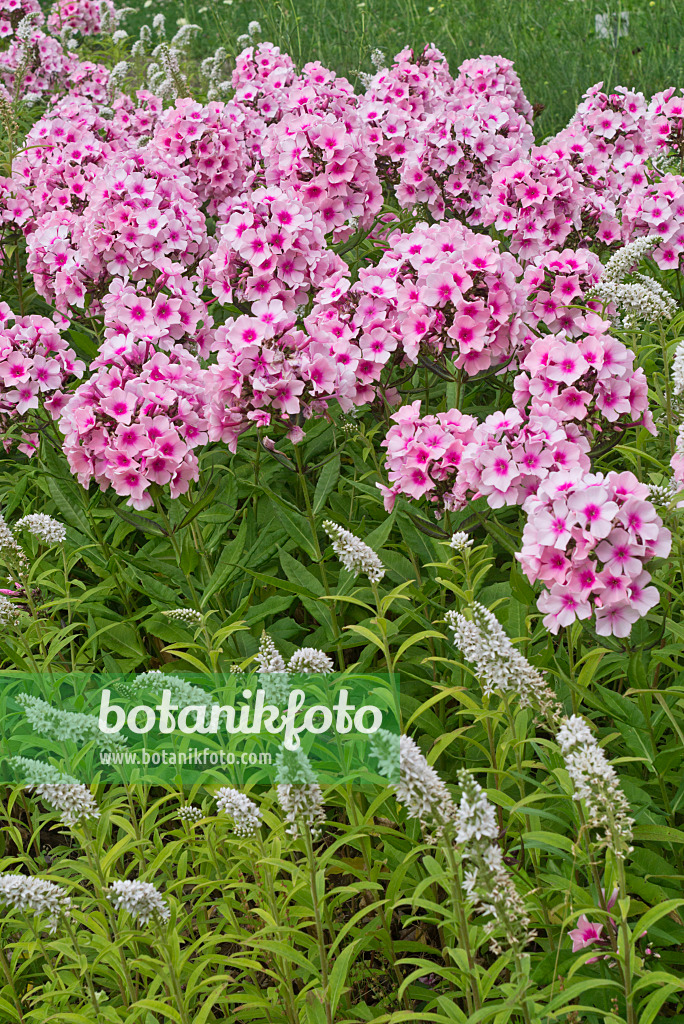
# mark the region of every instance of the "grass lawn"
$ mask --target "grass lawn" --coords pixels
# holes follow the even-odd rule
[[[220,44],[234,54],[238,35],[245,32],[249,20],[259,20],[263,36],[291,54],[298,65],[316,59],[357,82],[359,71],[371,71],[370,53],[377,47],[390,57],[408,44],[417,48],[430,41],[445,53],[453,70],[464,59],[484,53],[501,54],[513,59],[529,99],[546,107],[537,123],[540,136],[554,133],[568,121],[583,90],[601,79],[607,88],[622,84],[650,94],[670,86],[684,85],[684,0],[629,0],[625,4],[603,0],[364,0],[215,0],[157,5],[154,1],[129,20],[129,31],[150,17],[151,11],[162,10],[169,25],[183,16],[205,29],[197,44],[203,56]],[[597,14],[616,18],[622,11],[628,14],[628,33],[617,40],[600,38],[595,29]]]

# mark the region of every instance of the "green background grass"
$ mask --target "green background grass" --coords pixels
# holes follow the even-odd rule
[[[156,0],[128,20],[129,33],[159,9],[165,14],[169,28],[182,16],[201,25],[204,31],[198,41],[198,55],[205,55],[220,44],[235,54],[237,36],[245,32],[249,20],[259,20],[263,30],[261,38],[279,44],[299,65],[316,59],[358,83],[358,71],[371,71],[370,53],[377,46],[390,58],[407,43],[417,48],[430,41],[445,53],[453,71],[463,59],[484,53],[501,54],[513,59],[529,99],[546,107],[537,124],[539,136],[551,134],[567,123],[584,89],[602,79],[608,88],[621,83],[649,93],[684,84],[684,0],[520,0],[286,0],[200,0],[159,4]],[[620,12],[629,11],[629,34],[614,42],[598,38],[595,28],[595,14]]]

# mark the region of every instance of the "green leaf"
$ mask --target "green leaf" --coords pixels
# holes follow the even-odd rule
[[[169,1005],[158,1000],[145,998],[133,1004],[132,1012],[126,1019],[126,1024],[135,1022],[140,1017],[134,1012],[138,1009],[145,1009],[157,1014],[162,1014],[164,1018],[172,1021],[176,1024],[182,1024],[182,1019],[179,1012]]]
[[[684,843],[684,831],[667,826],[661,825],[636,825],[633,829],[633,833],[634,839],[644,842],[654,842],[659,844],[666,843],[676,843],[680,844]]]
[[[637,942],[644,932],[646,932],[663,917],[673,912],[684,905],[684,899],[670,899],[655,907],[650,908],[639,920],[632,930],[632,946]]]
[[[349,970],[353,962],[360,951],[359,947],[361,943],[361,939],[356,939],[346,946],[336,957],[329,979],[329,996],[333,1020],[340,999],[345,989]]]
[[[243,553],[247,537],[247,517],[245,516],[242,520],[236,536],[223,550],[209,582],[206,587],[201,602],[203,608],[214,594],[226,584],[233,574],[239,571],[239,561]]]
[[[318,513],[324,506],[329,495],[335,486],[339,478],[341,464],[339,455],[336,455],[323,466],[317,481],[313,501],[313,509],[314,513]]]
[[[318,554],[314,543],[311,538],[311,528],[306,518],[300,514],[292,512],[286,505],[272,499],[271,504],[276,515],[288,534],[298,547],[306,552],[313,561],[318,561]]]

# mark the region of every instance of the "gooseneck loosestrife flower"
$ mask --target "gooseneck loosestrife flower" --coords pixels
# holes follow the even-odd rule
[[[372,584],[380,583],[385,574],[385,567],[373,549],[349,531],[330,521],[326,521],[323,525],[326,532],[331,539],[333,550],[346,570],[356,576],[364,573]]]
[[[402,735],[399,741],[400,771],[399,782],[395,789],[398,802],[405,807],[408,817],[419,821],[428,838],[439,838],[444,832],[445,827],[454,822],[456,815],[456,807],[447,788],[434,768],[430,765],[415,741],[410,736]]]
[[[462,845],[465,870],[464,889],[474,903],[476,910],[490,919],[484,924],[494,953],[501,953],[501,946],[494,932],[500,930],[509,946],[519,954],[535,935],[530,926],[530,919],[523,900],[517,890],[505,865],[502,851],[496,840],[499,832],[495,810],[480,786],[468,771],[458,773],[461,794],[456,817],[456,843]]]
[[[498,844],[499,830],[495,809],[480,786],[468,771],[460,771],[458,779],[461,795],[457,803],[435,769],[431,767],[413,739],[402,734],[399,740],[400,766],[399,782],[393,786],[398,802],[405,807],[408,817],[418,819],[430,842],[444,841],[449,851],[453,846],[459,851],[465,871],[463,889],[480,913],[490,918],[485,926],[493,951],[501,952],[494,930],[502,931],[508,944],[519,954],[532,937],[529,916],[504,863],[502,851]],[[391,770],[395,745],[392,735],[380,729],[371,749],[386,774]]]
[[[322,651],[315,648],[308,647],[297,650],[288,661],[287,670],[291,675],[321,674],[326,675],[331,673],[334,668],[332,660]]]
[[[234,833],[240,837],[250,837],[255,836],[262,822],[262,813],[257,804],[235,788],[229,787],[221,787],[216,794],[217,810],[232,819]]]
[[[63,544],[66,538],[66,529],[63,524],[51,517],[42,513],[33,513],[19,519],[14,525],[14,530],[26,529],[32,535],[47,544]]]
[[[620,785],[617,774],[607,759],[585,720],[579,716],[573,715],[563,720],[556,737],[569,775],[573,783],[575,800],[583,802],[587,824],[590,828],[599,830],[603,834],[599,842],[612,850],[616,857],[623,861],[632,850],[633,824],[629,804]]]
[[[161,894],[152,883],[136,880],[116,880],[109,885],[108,896],[116,910],[126,910],[135,923],[145,927],[151,920],[158,923],[166,923],[170,917],[170,909]]]
[[[117,734],[106,734],[100,729],[98,716],[77,712],[72,712],[53,707],[45,701],[31,694],[20,693],[16,695],[16,701],[22,706],[27,720],[37,734],[61,742],[70,741],[80,745],[94,739],[97,745],[103,749],[121,746],[126,739]]]
[[[181,820],[189,824],[193,824],[198,822],[204,817],[204,813],[201,807],[194,805],[184,805],[179,808],[177,814]]]
[[[477,602],[473,602],[461,613],[447,612],[446,619],[454,634],[454,643],[475,667],[477,677],[485,694],[497,693],[515,696],[522,707],[531,707],[537,712],[554,717],[560,715],[560,705],[556,696],[540,672],[534,668],[513,644],[492,612]]]
[[[634,327],[640,322],[654,322],[660,320],[671,320],[677,311],[677,304],[671,295],[655,279],[639,273],[634,274],[635,281],[626,283],[625,278],[634,271],[636,266],[663,241],[658,235],[636,239],[617,251],[607,262],[599,282],[587,295],[591,299],[595,297],[619,310],[622,328],[627,329]]]
[[[62,773],[51,765],[41,761],[20,756],[13,756],[9,763],[23,775],[25,787],[61,814],[61,820],[70,827],[88,819],[97,819],[100,815],[100,810],[89,788],[70,776]]]
[[[299,748],[293,751],[281,749],[276,756],[276,764],[277,798],[288,825],[287,832],[295,839],[301,834],[317,838],[325,818],[323,803],[323,794],[306,754]]]
[[[71,900],[64,888],[48,880],[33,876],[6,873],[0,875],[0,905],[15,909],[25,915],[29,913],[38,918],[45,917],[48,931],[53,934],[57,931],[60,919],[69,917],[71,913]]]

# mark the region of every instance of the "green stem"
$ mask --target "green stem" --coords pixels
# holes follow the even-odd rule
[[[316,880],[317,873],[316,866],[316,861],[311,833],[307,826],[303,825],[301,829],[304,839],[307,855],[311,896],[313,905],[315,926],[321,970],[321,976],[323,995],[323,1002],[327,1024],[333,1024],[332,1008],[330,1003],[329,992],[328,957],[319,904]]]
[[[465,952],[469,971],[469,989],[466,993],[469,1014],[481,1008],[482,1003],[474,958],[470,943],[469,927],[461,894],[460,871],[451,843],[447,840],[444,844],[450,873],[452,906],[454,910],[457,922],[457,940]]]
[[[327,596],[331,596],[325,565],[317,533],[315,515],[311,503],[299,445],[294,445],[296,465],[304,500],[306,515],[309,523],[317,561],[320,568],[322,583]],[[344,653],[341,642],[341,634],[337,620],[335,602],[330,602],[331,623],[333,632],[333,637],[336,643],[340,667],[343,671],[345,667]]]

